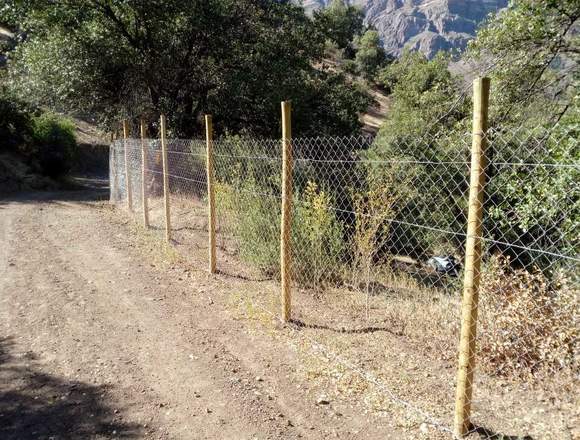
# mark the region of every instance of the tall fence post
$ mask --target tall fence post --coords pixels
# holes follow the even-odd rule
[[[130,168],[130,158],[128,141],[129,133],[129,128],[128,121],[125,119],[122,124],[123,128],[123,136],[125,168],[126,180],[127,202],[129,211],[132,212],[133,208],[132,191],[131,179]]]
[[[465,260],[463,295],[461,313],[461,328],[455,414],[455,434],[460,437],[465,436],[471,428],[470,420],[475,362],[476,334],[481,261],[482,256],[481,245],[482,218],[485,177],[485,158],[487,143],[486,137],[490,84],[489,78],[478,78],[474,80],[473,119],[469,203]]]
[[[160,119],[161,131],[162,160],[163,170],[163,177],[164,199],[165,216],[166,230],[166,241],[170,243],[171,237],[171,231],[170,208],[169,190],[168,161],[167,149],[166,132],[166,120],[165,115],[161,115]]]
[[[143,216],[144,226],[147,228],[149,225],[148,198],[146,180],[147,176],[148,162],[148,153],[145,145],[146,139],[146,129],[145,122],[142,118],[140,121],[141,151],[142,159],[142,174],[141,178],[142,190],[142,198]]]
[[[116,143],[116,130],[113,130],[110,135],[111,143],[109,155],[109,174],[111,191],[110,194],[110,202],[114,204],[118,202],[117,198],[119,189],[118,178],[118,162],[119,164],[118,149]]]
[[[282,117],[282,191],[281,224],[280,259],[281,267],[281,286],[282,314],[284,322],[288,322],[291,318],[291,247],[292,199],[292,166],[291,101],[284,101],[281,103]]]
[[[215,176],[213,152],[213,134],[212,115],[205,115],[206,134],[207,180],[208,206],[209,210],[208,215],[209,252],[209,273],[216,273],[216,229],[215,206],[215,191],[214,184]]]

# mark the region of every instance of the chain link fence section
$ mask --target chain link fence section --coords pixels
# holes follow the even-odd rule
[[[290,323],[297,346],[318,356],[306,356],[302,374],[333,389],[333,399],[352,394],[370,409],[390,415],[397,427],[409,431],[409,438],[448,438],[452,433],[470,179],[470,132],[439,133],[425,138],[355,137],[292,139],[293,167],[291,233],[292,314]],[[549,129],[488,130],[483,203],[482,261],[471,434],[482,439],[514,434],[539,439],[575,437],[579,425],[578,378],[578,224],[580,220],[578,129],[556,126]],[[282,140],[234,136],[213,141],[217,227],[217,266],[220,273],[241,280],[240,300],[280,317],[280,209],[282,198]],[[168,145],[168,171],[174,243],[185,255],[207,267],[207,189],[205,140],[169,140]],[[133,214],[140,213],[141,140],[116,141],[111,147],[111,201],[126,205],[125,145],[133,189]],[[145,172],[152,230],[164,229],[162,161],[159,140],[145,140],[148,167]]]
[[[557,126],[549,127],[506,129],[494,128],[487,131],[488,151],[485,173],[487,181],[484,190],[483,228],[481,238],[483,248],[477,337],[476,368],[472,419],[478,423],[472,430],[492,438],[491,434],[505,432],[504,426],[513,426],[512,433],[526,433],[532,438],[574,438],[580,435],[580,423],[578,391],[578,374],[580,370],[580,354],[578,340],[580,326],[579,287],[580,259],[578,233],[580,222],[580,199],[579,126]],[[509,407],[506,402],[520,402]]]
[[[312,338],[344,357],[351,366],[371,374],[381,386],[382,393],[378,397],[370,387],[357,392],[373,406],[386,407],[408,425],[418,427],[427,420],[430,426],[452,427],[455,369],[459,323],[461,281],[460,276],[466,221],[467,194],[469,187],[469,133],[461,133],[452,138],[443,134],[427,139],[389,139],[362,137],[293,139],[295,150],[293,240],[293,280],[305,290],[293,292],[295,322]],[[353,379],[350,374],[341,374],[341,381],[347,382]]]
[[[282,160],[280,139],[260,139],[241,136],[232,136],[212,141],[215,176],[215,193],[217,229],[217,266],[218,272],[238,280],[244,285],[234,294],[238,296],[237,301],[249,315],[266,315],[270,318],[278,319],[281,308],[280,293],[280,246],[281,166]]]
[[[198,265],[205,265],[208,248],[207,237],[208,223],[206,157],[206,145],[204,140],[167,139],[168,187],[172,237],[171,244],[189,261]],[[143,192],[146,194],[148,229],[159,236],[163,234],[166,226],[165,217],[163,173],[163,153],[160,139],[128,139],[115,141],[112,145],[110,178],[111,184],[111,202],[122,205],[127,205],[127,170],[124,157],[128,158],[132,197],[132,214],[138,222],[143,223]],[[143,167],[143,156],[147,166]],[[128,152],[125,156],[125,146]]]
[[[208,244],[207,236],[208,230],[207,187],[206,158],[206,145],[204,140],[197,140],[169,139],[167,143],[169,186],[169,196],[171,208],[172,236],[172,244],[179,250],[183,247],[181,254],[188,255],[189,261],[196,261],[196,266],[203,267],[207,266]]]

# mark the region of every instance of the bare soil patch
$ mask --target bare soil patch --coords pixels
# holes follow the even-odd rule
[[[243,263],[237,254],[235,238],[228,231],[227,219],[220,218],[218,245],[219,290],[229,298],[228,308],[242,320],[253,322],[256,328],[276,339],[283,340],[296,349],[300,359],[299,373],[308,382],[324,389],[331,399],[357,406],[361,412],[374,414],[391,420],[393,426],[412,438],[448,438],[453,421],[460,304],[460,298],[446,290],[421,288],[412,278],[387,280],[368,296],[362,289],[329,287],[322,291],[293,288],[293,325],[281,327],[277,320],[280,309],[278,282]],[[476,375],[473,419],[476,424],[472,438],[492,438],[502,435],[536,439],[549,438],[574,438],[580,435],[580,401],[578,397],[578,380],[565,371],[540,380],[494,376],[485,373],[481,366]],[[203,269],[207,264],[207,214],[203,201],[192,202],[179,197],[172,197],[172,218],[178,218],[177,237],[171,247],[185,263]],[[160,213],[157,220],[162,224],[163,219]]]
[[[219,255],[221,273],[210,277],[206,272],[207,250],[204,215],[187,205],[175,204],[175,242],[169,247],[162,242],[162,218],[152,211],[152,229],[146,230],[124,212],[94,200],[94,193],[76,192],[21,196],[0,206],[0,438],[204,438],[267,439],[318,438],[423,439],[449,438],[455,378],[453,327],[459,300],[450,297],[422,298],[420,292],[373,296],[370,305],[358,292],[341,289],[324,294],[295,288],[295,323],[283,327],[278,321],[277,283],[245,267],[236,256],[234,244],[223,239]],[[551,438],[574,438],[579,435],[577,384],[555,377],[550,385],[506,381],[478,374],[474,420],[484,426],[472,438],[488,438],[491,434]],[[410,317],[419,315],[421,325]]]

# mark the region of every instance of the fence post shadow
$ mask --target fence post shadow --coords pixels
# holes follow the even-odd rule
[[[534,440],[534,438],[528,435],[523,436],[515,435],[502,434],[485,427],[476,425],[472,425],[470,431],[479,435],[482,439],[489,440]]]

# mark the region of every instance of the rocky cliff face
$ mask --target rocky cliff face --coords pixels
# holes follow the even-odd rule
[[[448,50],[452,49],[463,50],[469,40],[473,38],[478,25],[485,19],[488,14],[507,6],[508,0],[348,0],[349,4],[362,7],[365,12],[365,20],[367,24],[372,25],[379,31],[386,51],[395,56],[400,55],[404,47],[420,51],[429,57],[433,57],[439,50]],[[309,11],[327,6],[332,0],[303,0],[304,7]]]

